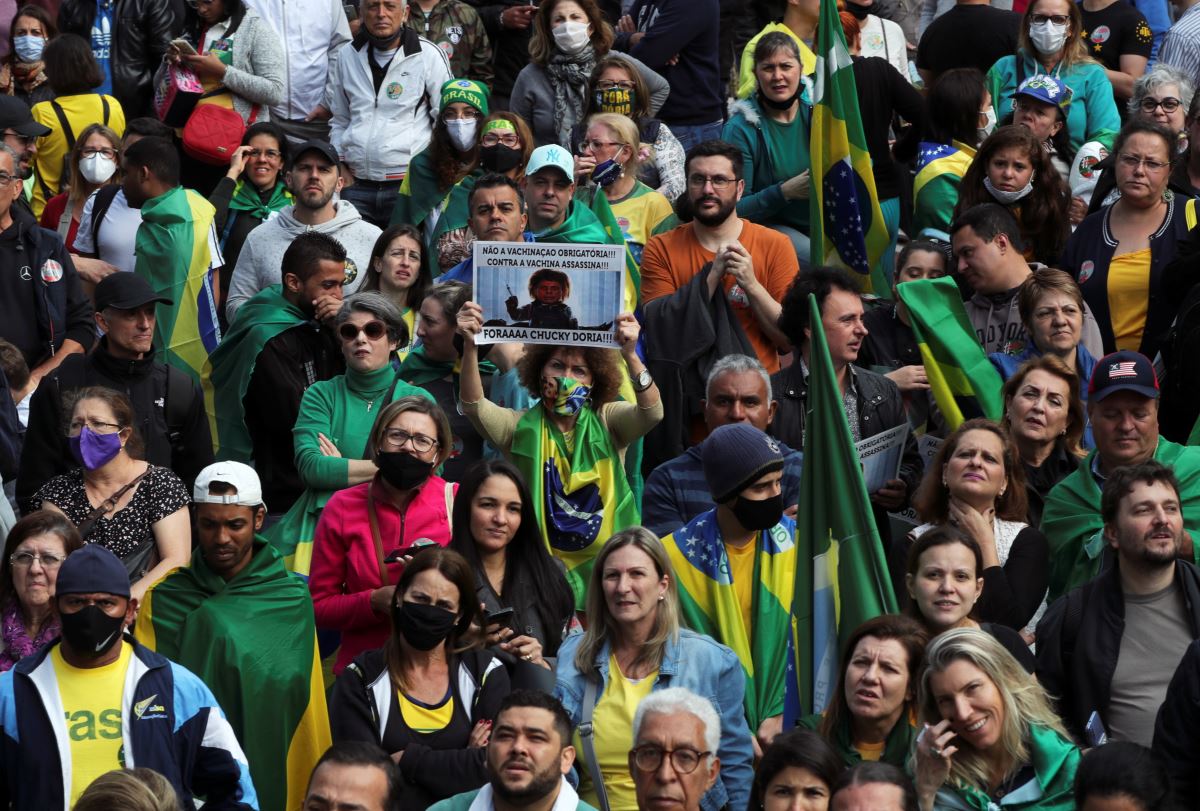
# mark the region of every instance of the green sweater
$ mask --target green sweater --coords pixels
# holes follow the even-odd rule
[[[791,123],[783,124],[771,120],[763,112],[755,96],[731,104],[731,116],[725,125],[722,138],[740,149],[743,155],[746,190],[736,207],[738,215],[763,225],[782,224],[808,234],[810,201],[806,199],[786,200],[782,191],[782,183],[810,168],[809,141],[809,121],[811,106],[806,96],[801,98],[797,115]]]

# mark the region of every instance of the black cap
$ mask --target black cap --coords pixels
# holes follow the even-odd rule
[[[0,95],[0,130],[12,130],[20,135],[30,137],[47,135],[51,132],[50,128],[35,121],[27,104],[15,96]]]
[[[1098,402],[1118,391],[1132,391],[1150,399],[1157,399],[1160,392],[1159,386],[1153,365],[1147,357],[1137,352],[1126,350],[1112,353],[1101,358],[1096,364],[1089,382],[1088,395],[1088,402]]]
[[[131,597],[130,578],[123,563],[112,552],[97,544],[85,544],[82,548],[68,555],[59,570],[58,575],[61,580],[61,587],[56,580],[55,595],[102,593],[127,598]]]
[[[315,151],[319,152],[324,156],[336,167],[339,163],[339,157],[337,152],[329,142],[318,139],[311,139],[302,143],[292,151],[292,164],[294,165],[302,155],[310,151]]]
[[[95,311],[99,312],[109,307],[120,310],[132,310],[151,302],[161,302],[169,305],[173,304],[172,300],[156,293],[146,280],[134,272],[118,271],[107,276],[96,285],[94,292]]]

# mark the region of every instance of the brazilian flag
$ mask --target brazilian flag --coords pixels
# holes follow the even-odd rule
[[[889,241],[876,190],[871,161],[864,134],[852,65],[835,0],[821,0],[817,40],[817,62],[814,77],[814,103],[810,136],[812,191],[810,198],[811,264],[843,267],[861,277],[864,291],[890,298],[890,290],[883,267]]]
[[[792,613],[798,627],[796,649],[788,664],[789,675],[784,728],[790,728],[802,713],[821,713],[834,698],[840,647],[860,624],[877,616],[897,611],[897,604],[887,570],[882,542],[874,518],[829,352],[815,296],[809,295],[812,328],[808,408],[804,446],[804,459],[797,516],[795,586]]]
[[[1003,381],[985,354],[967,317],[957,285],[950,277],[909,282],[897,286],[901,300],[908,308],[912,327],[920,349],[928,381],[938,406],[952,431],[967,419],[982,417],[998,420],[1003,412],[1002,391]]]

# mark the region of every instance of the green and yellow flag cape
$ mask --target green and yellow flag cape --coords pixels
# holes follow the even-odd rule
[[[918,233],[925,229],[931,229],[948,234],[953,211],[958,201],[958,189],[962,177],[974,158],[975,150],[963,143],[956,141],[951,145],[924,142],[920,143],[914,183],[914,228]]]
[[[999,419],[1003,410],[1002,393],[1003,381],[983,350],[967,317],[957,285],[950,277],[910,282],[896,286],[901,299],[908,308],[913,331],[919,347],[932,393],[951,430],[955,429],[965,420],[977,417]]]
[[[511,458],[528,483],[543,536],[552,554],[562,560],[579,609],[585,608],[585,597],[594,558],[605,541],[618,530],[641,524],[640,512],[621,465],[618,450],[597,414],[587,405],[579,411],[575,426],[573,447],[569,448],[563,435],[545,415],[544,407],[539,403],[522,415],[516,427],[510,451]]]
[[[210,265],[209,235],[215,215],[215,208],[196,192],[176,187],[170,191],[146,202],[141,209],[142,219],[135,238],[136,272],[149,283],[156,293],[169,298],[174,304],[159,303],[156,307],[155,345],[162,348],[162,361],[189,373],[203,388],[212,431],[216,435],[212,386],[206,368],[210,353],[216,349],[220,336]]]
[[[270,197],[264,202],[258,191],[253,185],[243,180],[239,180],[236,184],[228,208],[234,211],[243,211],[260,220],[266,220],[271,213],[279,211],[294,203],[294,196],[282,181],[278,181],[271,191]]]
[[[139,642],[191,670],[211,688],[245,750],[263,811],[289,811],[301,806],[311,770],[332,741],[316,640],[311,598],[304,583],[288,574],[278,553],[260,538],[255,538],[252,561],[228,583],[206,566],[203,555],[197,551],[190,566],[173,572],[146,593],[134,630]]]
[[[253,374],[257,358],[268,341],[290,328],[306,323],[309,319],[301,310],[282,296],[280,284],[262,289],[240,308],[227,334],[209,359],[211,380],[214,391],[213,436],[214,448],[218,459],[251,462],[252,444],[244,419],[243,399]]]
[[[796,552],[794,541],[795,523],[785,515],[776,526],[759,534],[755,559],[755,585],[752,608],[752,628],[747,630],[732,578],[732,572],[714,509],[703,513],[663,540],[678,581],[683,620],[694,631],[706,634],[732,649],[741,663],[746,677],[744,706],[750,730],[757,730],[762,721],[783,713],[785,689],[785,665],[795,629],[790,616],[795,578]]]

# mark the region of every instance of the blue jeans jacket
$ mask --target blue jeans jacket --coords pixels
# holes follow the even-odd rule
[[[733,651],[707,636],[681,628],[678,643],[668,642],[653,690],[683,687],[709,699],[721,720],[720,744],[717,752],[721,765],[720,778],[701,800],[702,811],[717,811],[727,806],[738,811],[747,807],[753,778],[753,745],[743,708],[745,676],[740,663]],[[563,642],[558,652],[556,694],[576,727],[581,723],[582,708],[586,674],[576,668],[575,657],[583,636],[576,633]],[[593,669],[599,676],[602,685],[607,685],[611,647],[606,641],[594,660]],[[632,720],[637,708],[628,707],[628,714]]]

